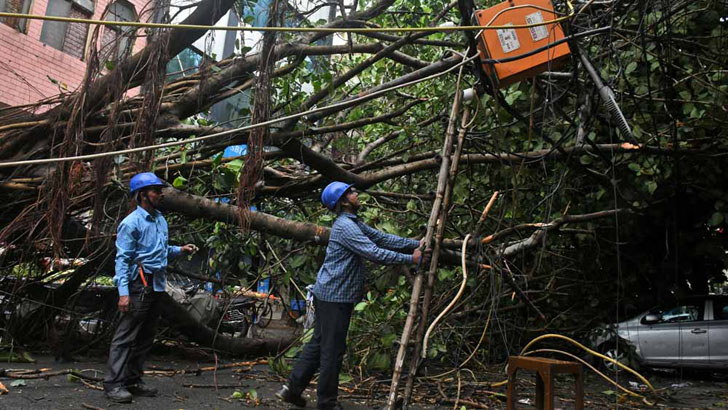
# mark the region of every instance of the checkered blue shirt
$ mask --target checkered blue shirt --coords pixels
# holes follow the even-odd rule
[[[370,227],[358,220],[357,216],[349,213],[341,213],[334,222],[331,232],[324,262],[318,273],[312,292],[318,299],[326,302],[355,303],[361,300],[366,274],[364,259],[381,264],[413,264],[411,252],[419,246],[419,241],[384,233]],[[400,253],[395,251],[405,251],[411,253]]]

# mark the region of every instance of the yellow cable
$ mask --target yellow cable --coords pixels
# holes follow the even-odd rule
[[[609,360],[621,368],[631,373],[643,382],[655,394],[657,394],[654,388],[648,380],[636,371],[618,361],[601,354],[566,336],[555,334],[546,334],[535,338],[524,347],[521,352],[521,356],[535,343],[541,340],[549,338],[555,338],[567,341],[580,348],[590,354],[603,359]]]
[[[615,380],[610,378],[587,362],[583,359],[571,353],[555,349],[538,349],[525,353],[525,355],[529,355],[533,353],[541,353],[543,352],[560,354],[568,356],[580,362],[589,368],[593,371],[598,375],[613,385],[631,396],[640,398],[647,404],[651,406],[655,404],[647,400],[645,396],[630,390],[617,383]]]
[[[425,334],[422,351],[422,357],[427,358],[427,351],[428,341],[431,333],[434,328],[442,317],[448,313],[461,297],[466,287],[468,277],[465,254],[467,245],[471,234],[467,234],[463,242],[462,251],[462,279],[461,284],[457,293],[455,296],[446,307],[435,319],[428,328]],[[459,87],[459,81],[458,83],[458,89]]]
[[[32,14],[0,12],[0,17],[19,18],[24,19],[54,21],[74,23],[92,24],[108,26],[119,26],[145,28],[169,28],[203,30],[264,32],[292,32],[297,33],[312,32],[335,33],[360,33],[383,32],[433,32],[489,30],[504,29],[527,28],[552,24],[567,20],[575,15],[570,2],[568,2],[570,9],[570,14],[558,18],[537,23],[500,26],[460,26],[438,27],[405,27],[399,28],[393,27],[371,28],[336,28],[314,27],[251,27],[184,24],[156,23],[128,21],[112,21],[41,15]],[[525,6],[515,6],[516,8]]]
[[[555,338],[564,340],[580,348],[590,354],[597,357],[611,362],[634,375],[648,387],[653,394],[657,395],[656,390],[646,378],[631,368],[613,359],[595,351],[589,348],[569,337],[557,334],[546,334],[535,338],[528,343],[522,350],[520,355],[526,355],[534,352],[527,352],[531,346],[541,340],[549,338]],[[652,406],[654,403],[649,401],[646,397],[623,387],[616,382],[595,369],[590,365],[587,364],[589,368],[596,371],[598,375],[606,379],[616,386],[625,391],[628,391],[630,395],[641,398],[645,404]],[[508,384],[508,379],[503,381],[494,383],[489,386],[493,387],[500,387]],[[540,349],[536,351],[550,351],[569,355],[576,358],[572,354],[552,349]],[[584,363],[582,359],[577,358],[580,362]]]

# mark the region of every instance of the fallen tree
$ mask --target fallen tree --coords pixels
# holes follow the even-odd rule
[[[614,93],[634,136],[621,135],[580,60],[502,89],[481,71],[472,37],[448,32],[342,34],[342,43],[327,43],[330,33],[280,34],[267,57],[250,49],[203,64],[179,78],[147,79],[147,72],[201,35],[200,31],[169,30],[169,47],[156,43],[73,92],[43,102],[53,109],[34,113],[34,107],[0,108],[0,240],[4,249],[2,265],[9,276],[49,253],[90,258],[53,292],[24,287],[18,297],[37,298],[52,309],[67,309],[89,279],[110,273],[114,230],[128,208],[124,185],[135,172],[152,168],[177,188],[164,191],[175,238],[210,245],[210,265],[240,281],[253,282],[263,273],[280,280],[313,280],[332,217],[319,206],[319,189],[331,180],[349,181],[370,192],[361,217],[382,229],[404,236],[421,236],[423,220],[437,214],[428,226],[439,244],[438,261],[428,272],[430,312],[446,307],[457,284],[462,241],[467,233],[476,232],[466,248],[472,270],[465,297],[453,307],[459,320],[445,322],[430,340],[440,365],[458,367],[464,357],[478,357],[469,364],[497,361],[517,344],[533,331],[588,329],[595,321],[611,319],[614,298],[636,309],[678,289],[707,291],[707,283],[723,274],[726,219],[724,157],[726,142],[725,99],[725,54],[716,53],[724,37],[716,4],[629,2],[587,4],[564,25],[572,52],[590,60]],[[402,301],[410,300],[416,273],[401,282],[377,271],[351,331],[366,347],[351,350],[363,367],[391,370],[392,342],[403,335]],[[343,7],[322,28],[432,27],[461,18],[469,2],[400,3],[386,0]],[[261,91],[260,68],[270,69],[270,120],[263,144],[251,137],[244,108],[235,119],[240,127],[211,121],[207,111],[217,103],[251,90]],[[244,144],[263,152],[262,177],[253,184],[254,213],[235,199],[250,156],[223,159],[220,153],[227,145]],[[280,341],[253,342],[245,348],[178,314],[173,304],[171,314],[195,341],[236,353],[271,351],[282,347]],[[187,22],[211,23],[223,15],[232,2],[203,0]],[[447,189],[436,192],[432,171],[457,160]],[[458,97],[458,86],[473,87],[478,98],[458,110],[450,103]],[[255,273],[236,268],[241,255],[266,257]],[[490,312],[501,312],[497,338],[489,338],[482,326]],[[414,314],[412,323],[415,351],[428,318]],[[478,223],[484,205],[496,189],[502,193],[485,222]],[[160,94],[123,97],[130,88],[142,83]],[[458,148],[442,142],[447,134],[458,133]],[[533,324],[535,311],[544,312],[545,323]],[[69,159],[75,154],[98,154],[101,158]],[[449,127],[467,109],[470,119]],[[556,0],[557,11],[566,17],[569,9]],[[243,231],[237,228],[242,215],[250,222]],[[131,146],[146,150],[146,154],[126,150]],[[28,276],[41,285],[44,275]],[[434,213],[432,203],[447,204]],[[300,26],[315,26],[314,22],[301,20]]]

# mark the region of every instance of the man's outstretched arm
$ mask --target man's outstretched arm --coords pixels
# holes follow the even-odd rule
[[[378,246],[390,250],[404,250],[411,251],[419,247],[420,243],[418,240],[400,237],[396,235],[385,233],[371,227],[358,220],[357,225],[363,234]]]

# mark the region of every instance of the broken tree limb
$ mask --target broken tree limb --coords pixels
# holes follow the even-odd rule
[[[521,230],[532,229],[537,230],[528,238],[503,245],[503,256],[509,256],[519,251],[536,245],[539,237],[538,233],[544,231],[556,230],[562,226],[569,223],[580,223],[612,216],[627,211],[624,207],[617,209],[600,211],[586,214],[574,215],[565,215],[550,222],[544,223],[535,223],[521,224],[510,227],[485,237],[480,240],[482,244],[488,244],[506,237]],[[462,244],[462,240],[445,240],[443,243],[447,249],[452,249],[459,248]],[[473,240],[468,246],[472,246],[475,244]]]
[[[478,221],[477,222],[475,227],[471,236],[475,238],[479,237],[482,230],[483,225],[490,210],[494,204],[498,196],[499,192],[495,191],[492,195],[488,203],[484,209]]]
[[[164,195],[162,203],[166,210],[180,213],[193,218],[203,218],[220,222],[236,224],[236,206],[217,202],[207,198],[186,193],[170,187],[163,189]],[[309,242],[319,245],[327,245],[330,232],[330,228],[309,223],[289,220],[270,215],[262,212],[252,212],[251,217],[251,229],[258,231],[272,234],[281,238],[290,239],[301,242]],[[548,230],[554,230],[567,223],[579,223],[612,216],[617,212],[622,212],[626,209],[616,209],[578,215],[566,215],[548,223],[521,224],[514,227],[505,229],[483,239],[484,243],[491,243],[519,230],[525,229]],[[456,239],[444,239],[442,245],[444,249],[459,249],[462,245],[462,240]],[[460,257],[458,251],[450,255],[447,259],[449,263],[459,263]],[[504,256],[510,256],[516,248],[506,250]],[[509,245],[518,245],[517,241]],[[443,250],[443,254],[449,253]]]
[[[152,369],[145,371],[145,374],[153,374],[169,376],[191,374],[198,375],[203,372],[214,371],[225,369],[230,369],[243,367],[247,367],[249,368],[258,365],[264,365],[268,364],[268,359],[260,359],[251,361],[237,362],[213,366],[199,367],[192,369],[161,369],[152,367]]]
[[[52,377],[71,375],[80,379],[96,382],[102,381],[103,377],[95,377],[86,375],[76,370],[68,369],[42,372],[23,374],[25,373],[3,372],[1,376],[14,379],[48,379]]]
[[[237,225],[237,206],[221,203],[202,197],[182,192],[173,188],[168,187],[163,190],[164,196],[162,203],[166,210],[177,212],[193,218],[203,218]],[[308,223],[293,221],[280,218],[260,212],[250,212],[250,229],[272,234],[279,237],[291,239],[302,242],[313,242],[320,245],[328,243],[330,229],[328,228]]]

